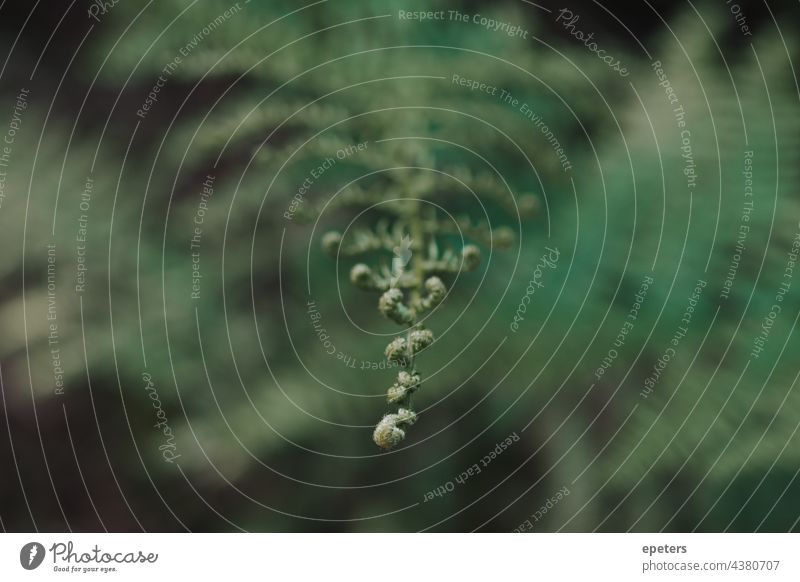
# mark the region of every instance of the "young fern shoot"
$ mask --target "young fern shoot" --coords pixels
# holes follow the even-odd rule
[[[385,349],[385,357],[400,368],[394,383],[387,391],[387,402],[395,409],[383,416],[374,429],[373,440],[381,449],[390,449],[404,440],[407,431],[417,420],[413,398],[422,386],[422,376],[417,364],[418,355],[434,343],[434,334],[421,321],[442,302],[449,293],[442,277],[477,269],[481,261],[481,250],[474,244],[466,244],[458,251],[449,246],[442,250],[444,236],[453,237],[452,227],[440,220],[432,206],[423,206],[424,200],[405,200],[403,204],[396,204],[385,208],[393,217],[377,222],[374,228],[357,230],[344,241],[341,233],[332,230],[322,237],[323,249],[332,256],[350,256],[377,251],[388,251],[394,253],[390,268],[386,263],[374,268],[364,263],[356,263],[349,272],[352,286],[365,291],[379,293],[378,309],[383,316],[403,327],[404,331],[390,342]],[[458,224],[460,232],[487,244],[491,241],[499,248],[511,247],[516,237],[510,228],[502,227],[493,230],[487,223],[473,224],[468,217],[461,217]],[[530,203],[527,196],[520,199]]]

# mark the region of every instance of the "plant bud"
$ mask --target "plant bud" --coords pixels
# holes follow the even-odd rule
[[[409,338],[412,351],[416,354],[433,343],[434,337],[432,332],[427,329],[419,329],[411,332]]]
[[[425,288],[428,294],[428,298],[432,306],[438,305],[445,297],[447,290],[443,282],[439,277],[434,276],[429,278],[425,282]]]
[[[417,420],[417,416],[415,412],[411,410],[403,408],[399,408],[397,414],[397,419],[396,421],[398,426],[409,426],[414,424]]]
[[[400,427],[409,426],[415,423],[417,418],[416,414],[412,411],[401,407],[396,414],[386,414],[377,425],[373,434],[373,441],[380,447],[384,449],[389,449],[400,443],[405,437],[405,431]]]
[[[462,251],[463,267],[466,271],[473,271],[480,265],[481,257],[480,249],[474,245],[470,244],[463,247]]]
[[[407,387],[416,387],[420,382],[420,376],[417,374],[412,374],[406,371],[400,371],[398,375],[397,383],[402,386]]]
[[[393,362],[397,362],[401,364],[406,364],[408,359],[407,344],[406,339],[402,337],[395,338],[386,348],[385,353],[388,360]]]
[[[360,263],[353,266],[350,273],[350,278],[351,282],[355,287],[366,290],[370,290],[374,288],[374,280],[371,268],[365,264]]]
[[[516,236],[513,230],[510,227],[502,226],[493,231],[492,238],[493,243],[496,248],[503,250],[511,248],[516,240]]]
[[[322,238],[322,247],[324,251],[331,255],[336,255],[338,251],[342,241],[342,237],[340,233],[335,231],[332,231],[325,234]]]
[[[518,200],[517,205],[521,216],[526,217],[531,217],[535,215],[539,208],[539,200],[536,196],[529,194],[521,196]]]
[[[379,301],[379,310],[383,315],[399,324],[411,324],[414,319],[414,314],[403,302],[404,296],[401,290],[396,288],[392,288],[383,293]]]
[[[391,449],[402,441],[405,437],[405,431],[398,427],[396,423],[397,419],[397,414],[386,414],[383,418],[377,425],[373,434],[373,440],[381,449]]]
[[[411,374],[405,371],[401,371],[395,384],[388,389],[387,399],[389,403],[398,404],[405,402],[410,395],[419,388],[420,380],[419,374]]]

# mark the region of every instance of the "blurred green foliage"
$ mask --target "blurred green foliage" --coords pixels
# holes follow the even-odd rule
[[[796,42],[766,25],[749,48],[718,48],[730,25],[722,7],[688,8],[642,40],[653,59],[660,59],[687,115],[699,185],[688,193],[676,116],[639,45],[605,37],[630,62],[631,78],[621,79],[571,37],[552,33],[552,16],[519,2],[459,7],[525,26],[532,40],[512,39],[470,24],[398,22],[397,9],[454,9],[448,2],[248,3],[206,35],[201,31],[232,6],[223,0],[151,4],[119,3],[96,28],[70,75],[76,94],[89,94],[89,106],[50,117],[35,93],[18,143],[1,218],[7,240],[26,245],[0,257],[6,291],[0,304],[1,352],[8,408],[25,404],[30,388],[49,434],[62,434],[63,406],[86,439],[77,443],[81,463],[110,463],[116,475],[95,475],[120,527],[156,529],[349,530],[512,530],[564,485],[572,491],[535,529],[610,530],[797,528],[797,436],[796,289],[791,293],[760,357],[746,362],[779,287],[799,222],[797,86],[785,51],[797,56]],[[300,186],[324,157],[363,141],[368,150],[339,161],[314,182],[303,204],[324,204],[349,182],[388,198],[410,196],[430,165],[459,179],[441,178],[436,198],[449,212],[481,217],[480,199],[492,220],[517,228],[499,201],[531,192],[541,199],[540,212],[511,253],[493,253],[478,273],[461,277],[435,321],[442,338],[424,358],[429,372],[414,437],[399,451],[379,456],[368,437],[393,377],[391,371],[354,368],[324,351],[307,315],[307,300],[314,299],[337,351],[360,362],[377,360],[394,325],[381,319],[369,297],[345,284],[351,263],[328,262],[318,243],[326,228],[345,228],[355,216],[335,208],[310,225],[283,216]],[[67,385],[64,396],[53,396],[47,313],[46,248],[49,241],[58,247],[58,324]],[[503,89],[538,113],[561,142],[575,171],[564,171],[547,138],[517,107],[452,83],[454,73]],[[745,151],[754,151],[755,200],[746,246],[729,299],[720,299],[742,219]],[[707,281],[685,338],[648,399],[639,392],[672,339],[698,279]],[[87,175],[95,179],[88,224],[87,291],[75,294],[75,232]],[[426,493],[453,479],[514,432],[522,436],[481,475],[437,500],[422,503]],[[562,258],[537,292],[518,334],[508,328],[546,246],[558,247]],[[163,461],[158,448],[163,442],[141,376],[151,374],[179,446],[180,468]],[[654,277],[638,319],[614,362],[600,379],[594,375],[624,324],[644,277]],[[206,176],[215,177],[200,231],[200,299],[192,299],[192,237]],[[183,49],[184,55],[145,116],[137,116],[154,84]],[[84,501],[65,511],[86,528],[97,527]],[[39,527],[64,528],[55,508],[39,516]],[[61,472],[74,471],[66,441],[46,445],[66,455]]]

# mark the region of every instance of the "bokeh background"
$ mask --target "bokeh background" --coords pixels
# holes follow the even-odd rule
[[[385,1],[369,2],[198,1],[90,3],[0,3],[0,130],[6,140],[0,212],[0,468],[0,524],[8,531],[780,531],[797,530],[800,516],[798,313],[797,237],[800,230],[797,2],[665,2]],[[449,213],[512,228],[519,234],[509,250],[483,248],[481,269],[449,280],[451,295],[429,322],[440,340],[419,358],[425,381],[416,401],[420,418],[401,447],[383,454],[370,439],[394,373],[381,367],[383,347],[397,328],[377,313],[377,298],[349,286],[350,259],[332,260],[319,247],[324,232],[375,223],[381,212],[331,206],[310,222],[285,216],[299,187],[324,160],[357,143],[368,144],[321,174],[302,199],[303,208],[322,207],[338,192],[384,192],[387,199],[427,195]],[[559,249],[558,265],[545,271],[517,332],[509,327],[546,248]],[[469,21],[407,21],[398,11],[459,10]],[[614,71],[571,32],[580,30],[627,67],[627,77]],[[453,74],[505,90],[520,104],[452,83]],[[519,26],[527,38],[506,35],[471,21],[474,14]],[[686,115],[681,128],[654,66],[659,61]],[[534,218],[519,222],[513,203],[529,193],[539,202]],[[329,340],[343,357],[330,356],[308,315],[313,300]],[[628,316],[648,278],[649,286],[633,326]],[[522,114],[522,102],[539,115],[551,135]],[[513,443],[485,465],[480,461],[511,435]],[[561,164],[551,139],[557,139],[571,167]],[[580,18],[566,29],[562,7]],[[644,389],[658,366],[663,367],[651,392]],[[482,471],[456,480],[477,463]]]

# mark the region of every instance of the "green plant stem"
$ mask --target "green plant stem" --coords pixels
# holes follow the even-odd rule
[[[421,289],[423,285],[424,273],[424,252],[427,247],[425,237],[425,230],[421,215],[421,202],[417,200],[409,217],[413,252],[411,259],[415,283],[411,291],[411,305],[415,305],[419,303],[421,299]],[[409,371],[412,375],[417,374],[416,359],[414,352],[411,346],[411,333],[414,329],[413,325],[407,330],[406,340],[409,359]],[[410,395],[408,399],[407,405],[409,409],[413,410],[412,396]],[[419,316],[415,314],[413,323],[416,324]]]
[[[423,254],[427,247],[425,237],[425,230],[421,215],[420,201],[416,201],[410,217],[410,226],[413,252],[412,259],[412,263],[415,280],[415,285],[411,293],[411,305],[415,305],[420,301],[424,275]]]

